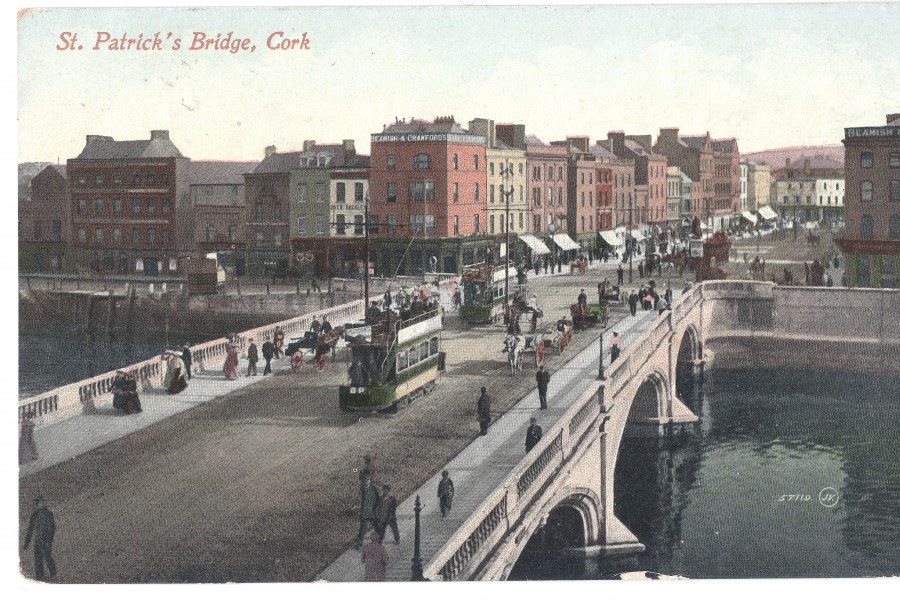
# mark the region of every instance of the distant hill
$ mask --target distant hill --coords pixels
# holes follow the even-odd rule
[[[744,154],[741,160],[757,163],[768,163],[772,169],[779,169],[785,167],[787,160],[793,165],[803,165],[806,159],[810,160],[811,167],[834,167],[836,162],[843,166],[844,156],[844,146],[839,144],[831,145],[809,146],[800,146],[772,149]]]

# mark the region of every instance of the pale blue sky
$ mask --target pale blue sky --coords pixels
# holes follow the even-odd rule
[[[788,145],[839,143],[845,126],[881,124],[885,113],[900,111],[900,4],[686,6],[515,7],[264,9],[55,9],[29,14],[20,21],[18,33],[19,161],[64,160],[80,153],[86,134],[105,134],[120,139],[147,138],[150,129],[168,129],[181,152],[195,159],[258,159],[267,144],[286,151],[300,147],[304,139],[331,142],[353,137],[361,151],[368,151],[370,135],[397,116],[430,118],[451,113],[464,125],[475,116],[526,124],[526,130],[547,141],[578,133],[601,139],[612,129],[657,135],[660,127],[678,125],[685,134],[709,131],[716,137],[736,136],[743,152]],[[187,44],[193,30],[249,37],[257,47],[255,53],[91,51],[97,30],[117,35],[171,31]],[[307,52],[275,52],[263,48],[269,33],[281,30],[296,36],[306,32],[313,48]],[[55,51],[62,31],[77,31],[85,51]]]

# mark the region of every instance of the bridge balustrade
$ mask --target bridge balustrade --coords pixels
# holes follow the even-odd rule
[[[597,395],[600,385],[596,382],[578,399],[532,450],[511,471],[508,476],[483,503],[479,505],[457,532],[455,536],[438,550],[424,570],[425,575],[431,579],[450,581],[469,577],[492,550],[523,516],[541,492],[543,484],[561,469],[596,423],[599,410]]]

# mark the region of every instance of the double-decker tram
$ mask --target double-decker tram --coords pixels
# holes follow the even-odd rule
[[[503,314],[503,305],[506,294],[506,273],[504,267],[495,267],[484,262],[464,267],[462,278],[463,292],[463,303],[460,309],[460,317],[469,324],[482,324],[494,322]],[[514,285],[518,277],[518,270],[514,265],[510,265],[510,286]]]
[[[348,371],[349,383],[339,387],[339,400],[341,409],[347,411],[393,411],[432,390],[444,365],[440,342],[442,318],[438,305],[414,300],[409,308],[387,308],[374,315],[370,314],[371,334],[369,338],[359,337],[350,340],[351,364]]]

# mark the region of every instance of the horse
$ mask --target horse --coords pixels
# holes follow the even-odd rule
[[[521,365],[521,357],[524,350],[524,345],[521,344],[521,338],[515,335],[508,335],[505,340],[505,346],[503,350],[507,355],[507,360],[510,367],[511,375],[515,376]]]

